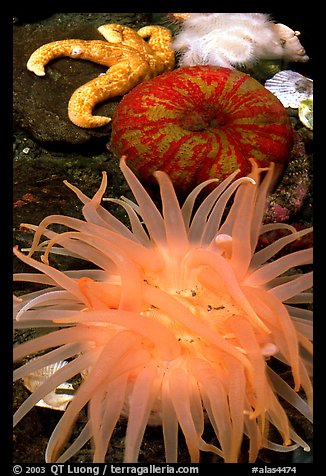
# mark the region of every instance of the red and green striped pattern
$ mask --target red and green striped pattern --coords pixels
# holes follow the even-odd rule
[[[223,179],[239,167],[241,175],[246,175],[251,169],[248,159],[253,158],[262,166],[267,166],[270,161],[285,162],[289,158],[293,135],[292,126],[285,109],[277,98],[259,83],[247,74],[225,68],[208,66],[193,66],[176,69],[156,77],[137,86],[123,98],[113,118],[112,125],[111,148],[117,157],[126,155],[128,163],[143,181],[153,181],[152,173],[156,170],[163,170],[169,174],[177,189],[181,191],[188,191],[203,180],[216,177]]]

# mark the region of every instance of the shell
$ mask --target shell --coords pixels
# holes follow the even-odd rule
[[[289,107],[297,109],[302,101],[313,97],[313,80],[291,70],[285,70],[277,73],[265,82],[265,87],[271,92],[280,100],[284,107]]]
[[[312,98],[308,98],[300,102],[298,110],[298,114],[301,121],[308,129],[313,130],[313,100]]]
[[[116,111],[112,122],[111,149],[118,158],[126,154],[128,163],[143,181],[154,182],[153,174],[154,170],[162,170],[169,174],[178,192],[185,193],[203,181],[212,178],[223,179],[238,168],[242,176],[249,173],[251,166],[249,159],[254,158],[261,167],[269,166],[270,161],[283,162],[288,161],[293,139],[293,130],[287,112],[277,98],[258,82],[247,74],[227,68],[207,66],[184,67],[158,76],[137,86],[122,99]]]
[[[74,387],[69,382],[64,382],[38,402],[36,405],[42,407],[61,411],[65,411],[68,404],[74,396]],[[63,367],[69,362],[66,361],[60,361],[40,369],[24,377],[23,380],[25,386],[30,392],[34,392],[38,388],[50,377],[57,371]]]

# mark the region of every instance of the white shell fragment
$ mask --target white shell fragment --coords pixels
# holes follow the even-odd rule
[[[296,109],[298,109],[301,102],[307,99],[312,99],[313,95],[313,80],[304,76],[299,73],[289,70],[285,70],[277,73],[271,78],[266,81],[264,86],[280,100],[284,107],[290,107]]]
[[[71,400],[73,399],[75,390],[72,384],[67,382],[64,382],[38,402],[35,404],[38,406],[55,410],[64,411]],[[24,377],[23,380],[25,386],[30,392],[34,392],[38,388],[50,377],[57,371],[67,364],[67,361],[60,361],[42,368]]]

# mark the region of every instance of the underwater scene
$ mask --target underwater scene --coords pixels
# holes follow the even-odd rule
[[[234,463],[284,466],[293,470],[298,463],[313,463],[312,249],[313,245],[313,70],[312,27],[308,16],[267,13],[16,13],[13,20],[13,113],[14,397],[13,464],[110,463],[151,464]]]

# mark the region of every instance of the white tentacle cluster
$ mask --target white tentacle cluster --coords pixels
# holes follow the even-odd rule
[[[175,13],[168,15],[171,19],[180,25],[180,30],[174,39],[173,46],[176,51],[180,53],[180,62],[181,66],[204,64],[233,68],[241,66],[248,66],[260,60],[280,60],[300,62],[305,62],[309,59],[298,38],[300,32],[294,31],[286,25],[274,23],[267,14],[261,13],[192,13],[184,14]]]

